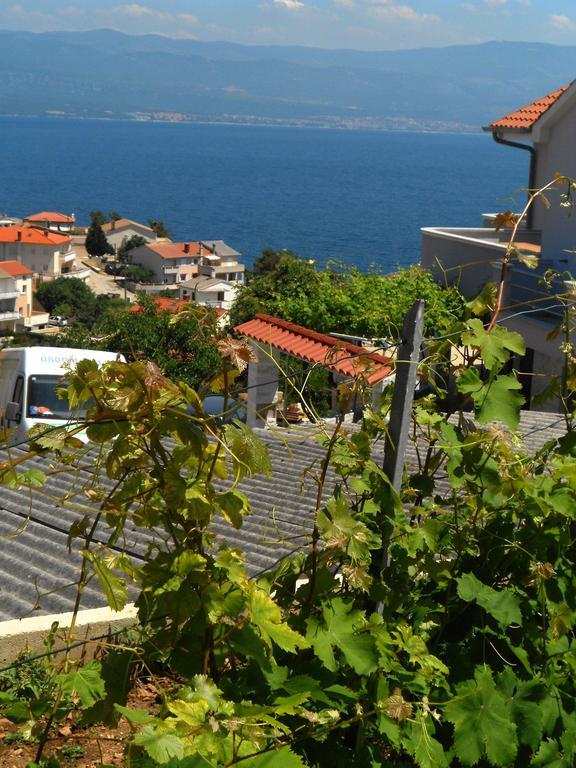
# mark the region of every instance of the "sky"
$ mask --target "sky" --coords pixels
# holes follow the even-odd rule
[[[576,43],[576,0],[143,0],[139,2],[123,2],[117,0],[24,0],[0,0],[0,28],[38,32],[59,30],[74,31],[109,28],[132,34],[151,33],[209,41],[222,40],[252,45],[301,45],[328,48],[352,48],[364,50],[385,50],[483,42],[490,40],[516,40],[571,45]]]

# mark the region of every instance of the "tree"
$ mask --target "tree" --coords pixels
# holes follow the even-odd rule
[[[259,273],[240,289],[230,312],[230,324],[234,326],[251,318],[258,312],[264,312],[311,328],[320,332],[336,332],[360,336],[397,338],[405,313],[416,298],[423,298],[427,304],[426,331],[432,333],[445,329],[463,314],[463,300],[456,288],[444,288],[436,284],[428,272],[416,266],[400,270],[388,276],[374,272],[366,273],[339,263],[333,263],[323,270],[317,270],[313,262],[303,260],[290,253],[267,251],[258,268]]]
[[[71,308],[72,314],[76,315],[80,312],[93,304],[96,299],[94,292],[87,286],[85,282],[77,278],[70,278],[60,277],[52,281],[43,283],[38,288],[36,292],[36,297],[40,303],[52,315],[58,306],[66,305]]]
[[[108,216],[109,220],[113,222],[121,220],[123,217],[118,211],[114,210],[110,212]]]
[[[171,238],[172,234],[167,228],[162,220],[157,220],[149,219],[148,223],[151,229],[153,229],[156,234],[158,238]]]
[[[106,349],[122,353],[128,359],[145,359],[154,361],[163,373],[174,380],[182,380],[195,387],[215,376],[221,364],[217,343],[220,334],[216,326],[216,316],[212,309],[194,305],[188,310],[176,314],[159,309],[153,299],[142,295],[137,302],[138,311],[126,308],[107,314],[96,327],[97,334],[106,338]]]
[[[86,251],[90,254],[88,255],[100,257],[106,254],[114,254],[114,249],[108,241],[100,223],[98,221],[94,221],[88,230],[85,242]]]
[[[293,259],[298,258],[291,250],[284,250],[276,251],[270,247],[262,250],[261,254],[255,259],[252,270],[252,276],[257,277],[273,272],[278,268],[281,261],[285,259]]]
[[[90,211],[90,219],[92,224],[98,224],[101,226],[108,222],[108,218],[106,214],[102,211],[98,209]]]
[[[122,242],[121,246],[119,247],[117,255],[120,262],[125,263],[129,263],[132,257],[131,253],[134,249],[146,244],[147,240],[143,237],[139,235],[132,235],[131,237]]]

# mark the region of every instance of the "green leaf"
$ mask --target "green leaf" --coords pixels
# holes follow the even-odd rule
[[[243,761],[247,768],[307,768],[300,757],[293,752],[288,747],[284,747],[276,751],[267,752],[249,760]]]
[[[241,528],[245,516],[251,514],[251,508],[248,498],[242,492],[235,490],[229,490],[224,493],[217,495],[215,499],[224,517],[233,527],[237,529]]]
[[[523,337],[518,333],[509,330],[496,324],[488,334],[480,318],[470,319],[466,324],[469,331],[462,334],[462,343],[478,348],[487,370],[494,372],[508,361],[511,351],[521,356],[525,354],[525,343]]]
[[[181,739],[173,733],[159,733],[150,726],[146,725],[141,732],[134,737],[134,743],[143,748],[151,758],[161,765],[168,763],[172,758],[181,759],[184,757],[184,745]]]
[[[90,707],[98,701],[105,698],[105,684],[101,674],[101,664],[97,661],[92,661],[91,663],[74,671],[64,674],[56,675],[55,680],[59,685],[64,693],[73,694],[77,694],[84,708]]]
[[[516,724],[519,742],[534,751],[540,743],[543,735],[543,722],[540,701],[542,697],[543,685],[536,679],[525,681],[518,679],[509,666],[498,676],[498,687],[508,700],[510,705],[512,718]]]
[[[418,715],[415,722],[411,724],[411,745],[414,757],[417,764],[420,768],[448,768],[449,764],[444,750],[441,744],[429,734],[427,721],[432,719]]]
[[[490,669],[478,668],[474,680],[469,680],[457,686],[457,696],[445,706],[445,718],[454,725],[454,747],[456,755],[463,765],[472,766],[485,757],[495,766],[507,766],[513,763],[517,753],[518,743],[515,724],[511,721],[510,710],[503,696],[497,691]]]
[[[379,537],[372,533],[369,528],[360,521],[354,518],[346,501],[341,495],[330,499],[326,505],[325,509],[319,512],[317,520],[319,529],[328,547],[336,547],[345,551],[350,557],[352,561],[356,562],[367,559],[370,553],[370,549],[376,548],[379,544]]]
[[[309,647],[308,641],[282,621],[282,614],[280,609],[264,591],[251,582],[248,597],[248,607],[250,614],[250,620],[264,641],[271,647],[272,642],[276,643],[279,647],[288,652],[295,653],[297,648],[305,648]]]
[[[139,709],[134,709],[117,704],[113,707],[128,720],[133,724],[142,725],[150,724],[156,720],[150,713],[145,710]]]
[[[558,743],[554,740],[550,739],[542,743],[538,751],[532,759],[529,765],[533,768],[571,768],[571,765],[561,755]]]
[[[126,605],[128,598],[128,591],[125,580],[116,574],[107,564],[104,556],[88,550],[84,550],[83,555],[92,565],[110,607],[113,611],[122,611]]]
[[[226,425],[223,430],[225,442],[229,450],[235,476],[239,481],[247,475],[262,474],[269,476],[271,472],[271,466],[267,447],[262,441],[258,439],[250,428],[239,422],[234,422],[234,424]]]
[[[314,617],[307,620],[307,637],[319,658],[329,670],[336,671],[337,665],[334,653],[334,648],[338,649],[343,655],[347,663],[360,675],[370,674],[377,666],[377,655],[374,640],[367,630],[365,617],[362,612],[354,608],[352,602],[346,602],[340,598],[335,599],[324,604],[322,610],[322,621]]]
[[[497,376],[484,383],[476,369],[470,368],[462,373],[457,382],[458,389],[463,394],[469,394],[472,398],[476,415],[480,423],[489,423],[493,421],[499,421],[514,429],[518,427],[521,406],[525,403],[523,396],[517,393],[523,387],[514,376]]]
[[[498,591],[479,581],[473,573],[467,573],[457,579],[457,592],[461,599],[467,602],[475,601],[504,627],[514,624],[522,625],[522,616],[518,599],[510,588]]]

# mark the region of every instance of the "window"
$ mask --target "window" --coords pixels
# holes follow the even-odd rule
[[[74,412],[70,411],[67,400],[58,396],[58,389],[66,385],[61,376],[55,375],[36,375],[28,377],[28,399],[27,416],[38,419],[80,420],[86,417],[86,408],[77,408]]]
[[[16,380],[13,393],[12,402],[17,403],[20,407],[16,420],[15,418],[16,423],[20,423],[22,416],[22,399],[24,384],[24,380],[23,376],[19,375]]]
[[[223,302],[224,300],[224,291],[220,291],[217,295],[217,299],[219,302]]]

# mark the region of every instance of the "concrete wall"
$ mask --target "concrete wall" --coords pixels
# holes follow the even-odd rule
[[[487,230],[461,229],[457,235],[426,227],[422,232],[421,265],[432,272],[435,279],[441,284],[456,284],[464,295],[469,298],[477,294],[485,283],[497,280],[496,270],[504,254],[503,247],[495,247],[488,243],[470,242],[474,236]]]
[[[534,227],[543,229],[542,246],[542,256],[548,258],[552,258],[560,270],[567,270],[572,273],[576,272],[576,255],[563,253],[563,249],[576,249],[576,216],[573,209],[560,207],[560,195],[564,188],[558,187],[546,194],[552,204],[548,210],[542,203],[537,203],[534,210]],[[576,154],[574,150],[574,142],[576,135],[576,104],[569,111],[562,115],[543,138],[545,140],[535,146],[537,153],[537,163],[536,186],[540,187],[552,180],[556,172],[576,179]]]
[[[58,622],[60,629],[70,626],[72,613],[65,613],[56,615],[34,617],[2,622],[0,624],[0,665],[5,666],[11,663],[22,653],[36,654],[45,651],[44,641],[54,622]],[[131,603],[121,612],[113,612],[108,608],[104,608],[81,611],[78,616],[75,632],[76,641],[89,640],[115,631],[119,628],[132,626],[136,624],[137,611]],[[88,656],[92,655],[98,644],[97,640],[87,646]],[[82,653],[82,647],[75,651],[76,658]],[[62,647],[63,643],[57,640],[56,648]]]

